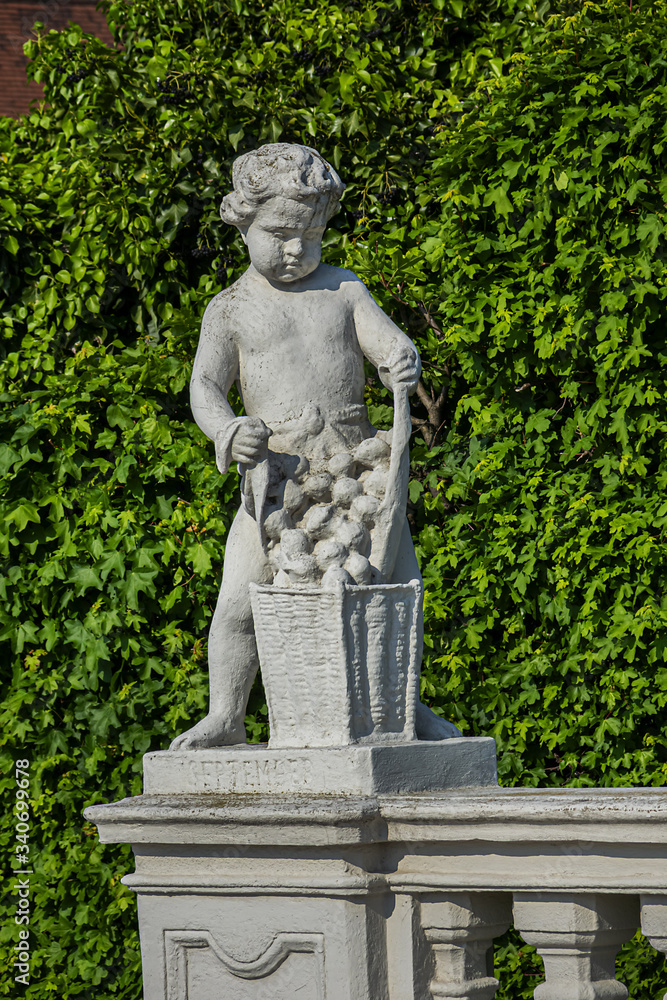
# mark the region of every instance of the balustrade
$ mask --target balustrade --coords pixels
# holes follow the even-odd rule
[[[500,986],[493,969],[493,944],[512,923],[525,942],[535,947],[544,964],[543,982],[535,982],[534,1000],[622,1000],[629,994],[614,972],[618,949],[640,929],[656,949],[667,954],[667,790],[509,790],[481,788],[407,796],[214,795],[153,794],[87,809],[105,842],[131,841],[136,853],[136,872],[124,880],[138,893],[146,1000],[214,1000],[224,992],[235,1000],[472,1000],[492,1000]]]

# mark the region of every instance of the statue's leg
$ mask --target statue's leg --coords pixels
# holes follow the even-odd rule
[[[418,740],[439,740],[461,736],[460,732],[455,725],[439,716],[420,701],[417,705],[416,720],[416,729]],[[404,525],[391,583],[406,583],[416,579],[422,582],[421,574],[417,560],[408,523],[406,518]],[[423,608],[419,617],[420,627],[420,651],[423,646]]]
[[[210,687],[210,708],[207,716],[172,742],[171,749],[232,745],[246,742],[244,719],[250,690],[259,666],[248,585],[252,582],[271,582],[272,574],[259,540],[257,524],[242,508],[236,516],[227,540],[221,589],[209,634],[208,649]]]

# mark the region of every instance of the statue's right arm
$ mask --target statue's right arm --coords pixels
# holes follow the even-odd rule
[[[192,413],[197,424],[208,437],[215,440],[219,433],[226,430],[237,419],[227,400],[228,392],[238,376],[239,368],[238,350],[222,296],[217,296],[208,306],[203,318],[200,337],[194,363],[190,386],[190,397]]]
[[[243,465],[251,465],[265,457],[267,440],[271,432],[260,418],[235,415],[227,400],[228,392],[239,374],[239,355],[235,332],[223,294],[210,302],[204,316],[190,386],[191,409],[196,422],[205,434],[215,442],[217,467],[224,474],[233,460]]]

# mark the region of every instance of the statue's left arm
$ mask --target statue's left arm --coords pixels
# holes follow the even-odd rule
[[[421,366],[417,348],[407,335],[385,314],[372,297],[361,281],[356,280],[351,285],[350,292],[353,300],[354,318],[358,342],[364,354],[378,370],[382,382],[393,391],[397,384],[406,384],[410,392],[414,391],[421,373]]]

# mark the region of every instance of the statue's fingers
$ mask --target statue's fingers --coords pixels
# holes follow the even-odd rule
[[[254,455],[256,455],[262,450],[264,443],[264,439],[252,439],[248,440],[243,440],[240,444],[240,449],[247,453]]]
[[[257,423],[250,424],[246,428],[246,432],[248,436],[259,442],[263,442],[267,440],[269,436],[271,436],[272,432],[263,422],[258,420]]]
[[[258,451],[265,447],[267,439],[267,435],[257,434],[254,433],[243,440],[241,447],[255,451]]]

